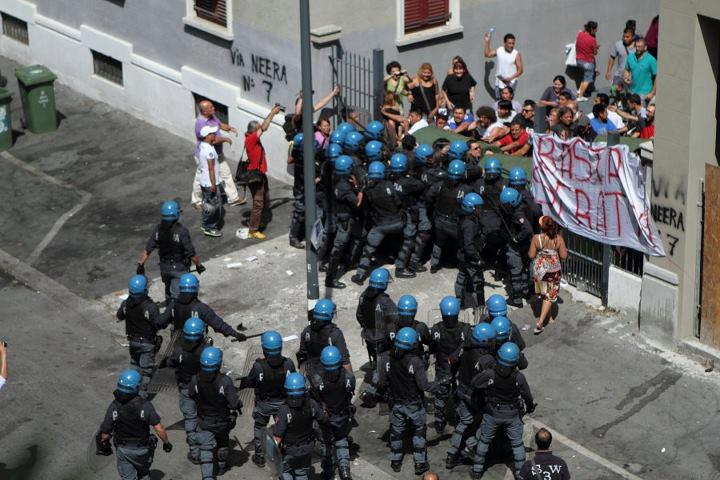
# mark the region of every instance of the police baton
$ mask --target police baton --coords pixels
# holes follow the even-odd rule
[[[244,341],[249,339],[258,337],[262,336],[265,332],[260,332],[262,333],[258,333],[245,336],[245,340],[242,341]],[[230,342],[238,342],[241,341],[236,338],[234,338],[230,340],[232,341]]]

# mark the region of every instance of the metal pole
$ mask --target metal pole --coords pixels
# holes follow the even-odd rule
[[[300,0],[300,32],[302,87],[303,92],[302,99],[302,129],[304,137],[303,147],[304,169],[305,230],[308,311],[312,310],[319,296],[317,261],[317,254],[313,249],[311,240],[313,227],[316,219],[315,188],[315,169],[313,141],[314,134],[313,129],[313,109],[312,84],[309,0]]]

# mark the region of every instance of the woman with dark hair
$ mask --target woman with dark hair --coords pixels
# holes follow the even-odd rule
[[[453,74],[446,77],[443,83],[442,88],[443,95],[447,109],[450,111],[456,107],[461,107],[465,109],[466,113],[472,114],[472,102],[474,101],[476,81],[468,71],[466,63],[461,58],[453,63]]]
[[[407,97],[409,93],[408,86],[412,81],[408,75],[407,71],[402,69],[401,65],[396,61],[392,61],[386,65],[386,67],[385,88],[386,93],[392,94],[395,98],[400,114],[403,115],[403,101],[402,97]]]
[[[553,78],[553,84],[545,89],[539,101],[540,106],[555,107],[559,106],[559,97],[560,93],[565,92],[569,94],[574,101],[575,96],[570,89],[566,88],[566,78],[562,75],[558,75]]]
[[[568,256],[568,251],[558,225],[548,216],[542,216],[539,220],[541,233],[534,235],[528,254],[529,259],[533,260],[532,271],[534,278],[536,294],[542,299],[541,311],[534,330],[535,335],[542,333],[548,322],[554,323],[558,312],[552,313],[552,305],[556,303],[560,287],[561,271],[561,260],[565,260]]]
[[[317,145],[320,150],[324,150],[328,146],[330,142],[331,126],[329,119],[325,116],[321,116],[316,123],[315,127],[315,131],[314,138]]]
[[[587,101],[589,99],[585,95],[586,90],[593,81],[595,76],[596,62],[595,58],[598,52],[599,48],[596,38],[598,26],[597,22],[593,21],[588,21],[585,25],[583,30],[578,33],[576,40],[576,53],[577,67],[582,70],[583,76],[577,94],[577,102]]]

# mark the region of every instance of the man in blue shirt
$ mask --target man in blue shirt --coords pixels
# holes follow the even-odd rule
[[[656,88],[655,79],[657,72],[657,63],[655,58],[648,52],[645,40],[641,38],[635,41],[635,53],[628,56],[625,69],[630,72],[632,78],[632,82],[630,86],[630,91],[641,96],[645,101],[650,101],[655,95]]]
[[[593,114],[594,118],[590,121],[590,125],[594,132],[599,136],[601,136],[616,132],[616,128],[614,124],[608,120],[607,106],[602,103],[598,103],[593,106]]]

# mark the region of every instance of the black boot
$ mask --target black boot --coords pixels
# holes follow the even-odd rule
[[[305,245],[303,242],[296,238],[291,236],[289,239],[289,245],[294,248],[301,249],[305,249]]]
[[[395,277],[398,278],[415,278],[416,274],[412,271],[408,269],[396,269],[395,273]]]
[[[445,464],[445,468],[449,470],[453,469],[455,467],[460,464],[459,458],[458,455],[456,455],[448,454],[446,458]]]
[[[338,289],[342,289],[346,288],[346,284],[335,279],[326,278],[325,282],[325,286],[328,288]]]
[[[339,467],[338,470],[339,475],[341,480],[352,480],[352,479],[349,467]]]
[[[418,262],[415,262],[411,261],[408,266],[409,270],[410,270],[416,273],[422,273],[427,271],[427,268]]]
[[[362,286],[367,277],[367,274],[365,274],[357,272],[356,274],[351,277],[351,281],[357,284]]]
[[[424,462],[420,463],[416,463],[415,466],[415,475],[421,475],[429,470],[429,463],[427,462]]]
[[[264,455],[261,453],[255,453],[252,457],[252,462],[256,465],[261,468],[263,468],[266,464]]]
[[[433,274],[437,273],[442,267],[439,265],[431,265],[430,269],[430,273]]]
[[[396,461],[391,461],[391,467],[394,472],[400,472],[402,467],[402,460],[394,460]]]

